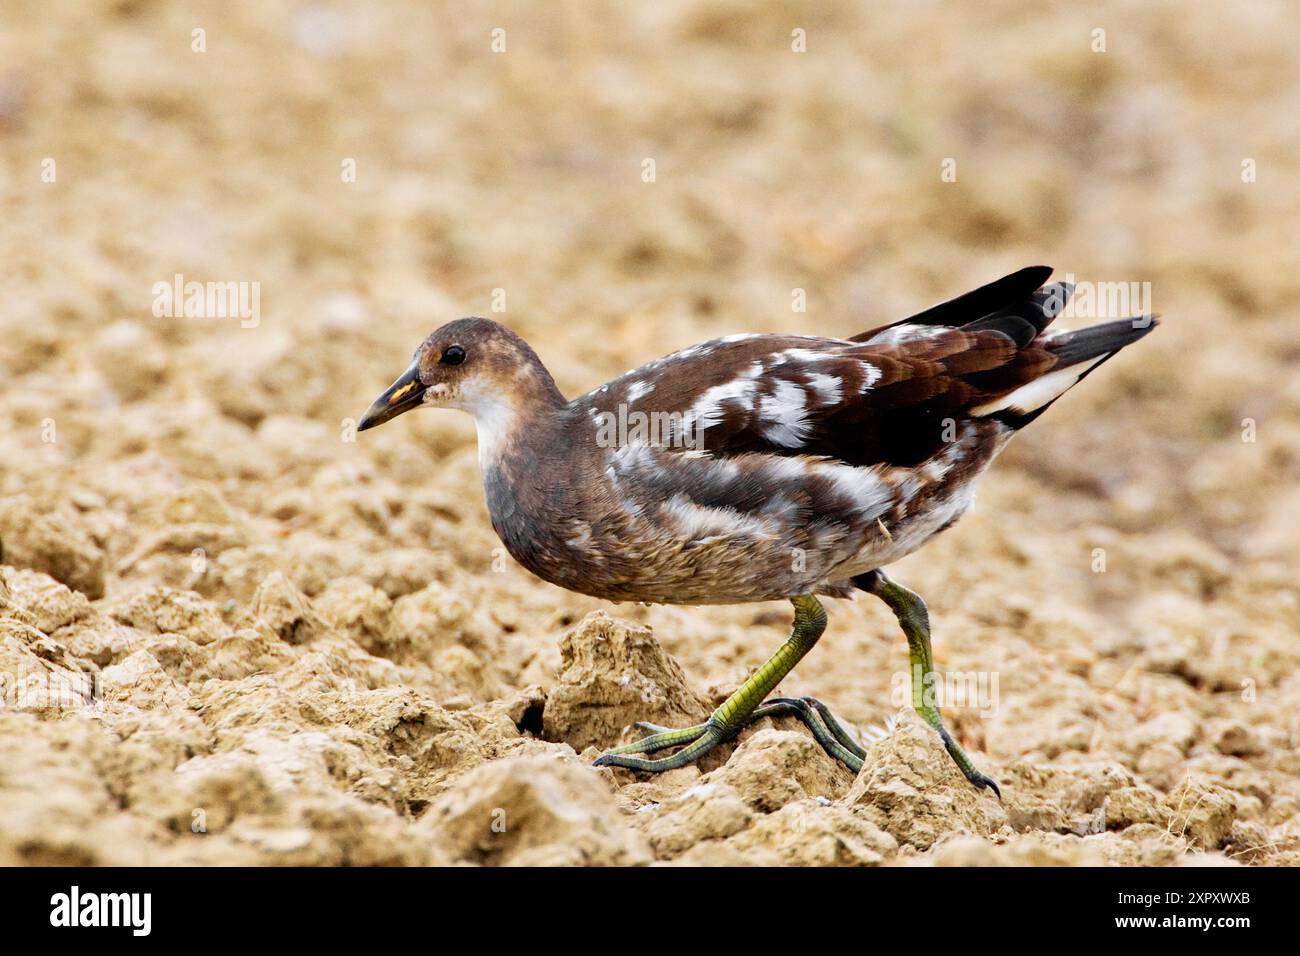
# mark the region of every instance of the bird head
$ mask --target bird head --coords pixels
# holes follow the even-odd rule
[[[447,323],[428,336],[417,348],[408,367],[372,404],[358,423],[358,431],[370,429],[417,407],[455,408],[471,413],[482,427],[485,421],[506,424],[514,421],[523,407],[536,405],[541,401],[563,401],[549,374],[531,348],[517,335],[498,323],[482,318],[466,318]]]

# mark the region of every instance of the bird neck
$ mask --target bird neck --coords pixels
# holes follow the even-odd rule
[[[480,465],[484,469],[497,464],[515,447],[533,440],[546,433],[559,417],[567,402],[540,359],[525,345],[525,353],[503,376],[462,388],[457,404],[472,415],[476,423]]]

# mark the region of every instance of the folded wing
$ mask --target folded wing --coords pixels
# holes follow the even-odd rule
[[[1075,333],[1046,331],[1068,300],[1073,287],[1063,283],[1043,284],[1052,270],[1033,266],[919,314],[848,339],[787,336],[739,336],[698,345],[629,374],[583,399],[593,413],[621,409],[624,415],[641,412],[660,422],[656,443],[721,458],[756,453],[780,456],[814,456],[854,465],[915,465],[930,458],[959,433],[963,420],[991,417],[1014,429],[1027,424],[1081,378],[1121,348],[1146,334],[1156,323],[1150,316],[1105,323]]]

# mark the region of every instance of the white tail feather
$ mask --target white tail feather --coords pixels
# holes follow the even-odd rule
[[[994,400],[971,409],[971,415],[983,416],[1006,410],[1021,414],[1027,414],[1053,401],[1078,382],[1085,373],[1112,353],[1106,353],[1091,359],[1068,367],[1057,369]]]

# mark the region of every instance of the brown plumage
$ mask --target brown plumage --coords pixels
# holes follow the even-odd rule
[[[1051,270],[1035,266],[902,321],[847,339],[776,335],[737,336],[708,342],[659,359],[567,402],[531,348],[512,332],[486,319],[463,319],[439,328],[420,346],[409,370],[373,405],[360,426],[365,429],[420,405],[458,407],[473,413],[479,428],[480,460],[492,524],[513,556],[537,575],[566,588],[609,599],[691,604],[758,601],[812,593],[842,595],[852,590],[851,579],[895,561],[956,521],[972,502],[974,480],[1016,430],[1031,421],[1085,374],[1155,325],[1150,317],[1106,323],[1073,334],[1046,331],[1072,290],[1064,284],[1043,285]]]

